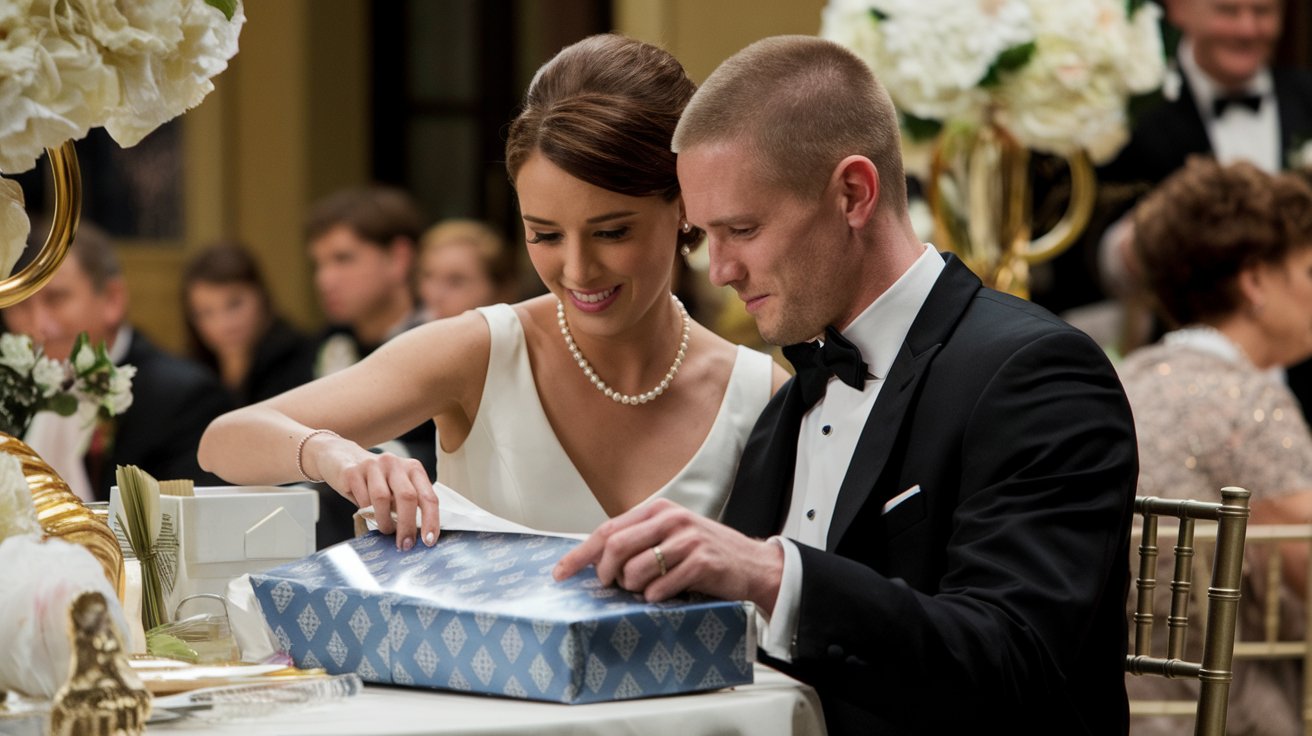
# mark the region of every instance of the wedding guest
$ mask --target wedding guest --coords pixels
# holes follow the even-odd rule
[[[1141,460],[1139,495],[1220,501],[1220,488],[1235,484],[1252,490],[1252,521],[1259,523],[1306,523],[1312,519],[1312,438],[1290,391],[1271,371],[1312,357],[1312,188],[1292,174],[1272,176],[1245,162],[1222,166],[1210,159],[1197,158],[1167,180],[1135,210],[1135,249],[1157,303],[1175,329],[1158,343],[1131,353],[1119,369],[1134,412]],[[1240,660],[1236,660],[1229,701],[1228,731],[1235,733],[1276,735],[1302,732],[1302,674],[1295,660]],[[1253,574],[1250,560],[1240,603],[1241,637],[1257,640],[1263,636],[1264,601],[1259,592],[1265,576]],[[1128,684],[1132,697],[1150,699],[1197,698],[1197,682],[1133,677]],[[1305,590],[1307,545],[1292,545],[1284,560],[1291,586],[1282,591],[1287,608],[1301,608]],[[1136,719],[1135,733],[1183,733],[1191,730],[1187,718]],[[1194,628],[1186,645],[1195,653],[1202,647],[1202,630]],[[1302,614],[1285,612],[1284,622],[1301,622]],[[1163,587],[1159,610],[1165,610],[1170,592]],[[1165,628],[1158,650],[1165,651]]]
[[[1141,305],[1152,297],[1140,291],[1130,253],[1133,219],[1126,213],[1141,196],[1183,166],[1190,155],[1211,155],[1221,162],[1248,161],[1267,173],[1289,168],[1295,148],[1312,137],[1312,70],[1271,65],[1281,33],[1284,4],[1281,0],[1165,0],[1168,20],[1181,31],[1180,41],[1160,95],[1138,115],[1130,141],[1115,160],[1098,170],[1102,190],[1123,193],[1093,230],[1103,234],[1098,258],[1104,290],[1138,311],[1126,347],[1141,345],[1161,330],[1161,325],[1152,325]],[[1312,364],[1300,364],[1289,370],[1289,381],[1305,413],[1312,411]]]
[[[232,241],[220,241],[209,245],[190,259],[183,271],[183,306],[186,313],[190,356],[215,371],[240,407],[263,400],[312,380],[314,347],[310,339],[274,312],[271,295],[253,255],[242,244]]]
[[[756,603],[765,661],[816,687],[830,734],[1010,732],[1080,734],[1125,733],[1128,713],[1124,682],[1128,537],[1136,467],[1132,420],[1120,384],[1099,346],[1034,304],[986,289],[962,263],[918,240],[909,219],[896,110],[865,62],[838,45],[811,36],[759,40],[720,65],[688,104],[673,139],[688,220],[707,230],[713,282],[734,287],[769,342],[783,345],[799,374],[771,399],[747,444],[721,525],[662,499],[607,521],[557,565],[559,579],[595,563],[597,577],[659,601],[684,590]]]
[[[84,500],[108,500],[118,465],[137,465],[158,479],[192,479],[199,485],[215,484],[217,478],[201,470],[196,459],[197,444],[207,424],[233,405],[216,378],[203,366],[164,352],[131,326],[127,318],[129,305],[127,284],[108,236],[92,223],[82,220],[66,258],[46,286],[28,299],[3,310],[3,320],[10,330],[30,336],[52,359],[68,359],[79,333],[86,332],[93,345],[105,344],[115,365],[135,365],[131,407],[114,418],[92,423],[47,412],[36,415],[25,439]],[[47,232],[45,225],[35,225],[32,232]]]
[[[420,239],[420,253],[416,275],[417,293],[429,319],[437,319],[459,315],[471,309],[511,300],[515,276],[514,264],[503,238],[490,226],[480,221],[465,219],[449,219],[438,223],[425,232]]]
[[[408,550],[416,539],[415,508],[423,510],[422,540],[435,544],[440,518],[434,489],[414,462],[368,452],[362,448],[433,416],[440,436],[439,480],[496,514],[541,530],[582,532],[654,498],[673,499],[711,517],[720,513],[739,454],[758,414],[787,375],[765,355],[732,345],[690,319],[670,290],[676,251],[699,240],[701,233],[685,221],[670,136],[694,86],[673,56],[653,46],[616,35],[599,35],[566,47],[538,71],[507,137],[506,166],[518,195],[529,259],[550,293],[517,304],[486,307],[416,328],[385,344],[358,365],[268,401],[231,413],[213,423],[201,443],[202,465],[237,483],[265,483],[319,477],[360,505],[374,505],[382,529]]]
[[[375,185],[344,189],[327,196],[310,206],[303,229],[314,268],[314,281],[328,324],[320,338],[314,369],[315,378],[341,371],[360,361],[388,340],[426,321],[412,291],[412,275],[416,245],[423,226],[422,214],[410,195],[398,188]],[[419,460],[430,480],[436,473],[435,427],[431,421],[410,425],[398,436],[380,438],[381,448]],[[321,486],[321,507],[318,535],[320,546],[353,537],[352,505]]]

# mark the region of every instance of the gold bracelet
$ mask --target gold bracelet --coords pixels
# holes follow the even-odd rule
[[[325,429],[315,429],[310,432],[301,439],[298,445],[296,453],[296,467],[301,476],[307,481],[313,483],[323,483],[324,479],[315,479],[308,475],[303,466],[303,451],[306,444],[312,437],[322,434],[330,435],[334,437],[340,438],[340,435],[331,430]]]

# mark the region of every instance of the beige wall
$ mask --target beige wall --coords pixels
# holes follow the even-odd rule
[[[738,50],[756,40],[773,35],[792,34],[814,35],[818,32],[824,0],[614,0],[616,31],[662,46],[678,58],[694,81],[702,82],[720,62]]]

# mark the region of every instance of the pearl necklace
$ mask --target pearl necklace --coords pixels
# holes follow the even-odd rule
[[[649,391],[636,395],[628,395],[617,391],[607,385],[597,374],[576,344],[573,338],[565,316],[563,302],[558,299],[557,320],[569,352],[585,375],[596,388],[617,403],[628,405],[644,404],[663,394],[676,376],[684,360],[689,343],[691,321],[685,307],[675,295],[670,295],[680,314],[682,322],[682,327],[680,343],[674,362],[658,385]]]

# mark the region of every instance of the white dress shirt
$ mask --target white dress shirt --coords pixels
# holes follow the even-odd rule
[[[770,539],[781,545],[785,554],[780,590],[770,620],[758,615],[758,643],[770,655],[789,662],[795,637],[802,578],[801,562],[796,543],[826,549],[829,529],[838,494],[860,436],[881,389],[915,319],[945,265],[935,248],[927,244],[921,256],[841,333],[860,349],[871,376],[862,390],[856,390],[834,377],[829,378],[825,396],[804,415],[800,426],[791,502],[781,535]]]
[[[89,502],[97,500],[83,462],[96,424],[96,405],[84,404],[73,415],[65,417],[52,412],[41,412],[35,415],[23,439],[59,476],[81,500]],[[111,362],[118,366],[125,359],[131,344],[132,332],[130,326],[124,325],[119,328],[107,353]]]
[[[1264,67],[1242,90],[1224,90],[1199,67],[1194,59],[1192,45],[1188,38],[1182,39],[1178,55],[1181,72],[1193,96],[1217,161],[1225,165],[1240,160],[1249,162],[1269,173],[1277,172],[1282,168],[1280,158],[1281,151],[1278,106],[1270,71]],[[1213,101],[1220,96],[1236,92],[1255,95],[1263,100],[1257,112],[1238,105],[1228,106],[1220,117],[1213,114]]]

